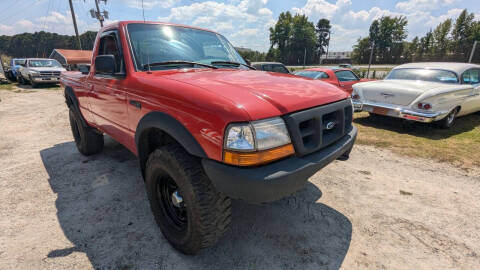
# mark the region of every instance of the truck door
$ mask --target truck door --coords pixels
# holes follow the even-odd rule
[[[115,59],[115,75],[97,74],[95,71],[95,67],[93,67],[87,83],[90,93],[89,97],[91,109],[95,119],[96,124],[109,135],[119,142],[125,143],[126,134],[128,131],[128,118],[126,104],[126,79],[125,67],[122,48],[117,30],[110,30],[102,33],[97,47],[98,55],[113,55]]]

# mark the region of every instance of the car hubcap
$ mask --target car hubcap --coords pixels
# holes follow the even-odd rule
[[[177,186],[175,182],[171,177],[167,176],[160,176],[157,182],[157,198],[160,205],[167,217],[172,227],[179,231],[184,231],[187,227],[187,215],[186,206]]]
[[[455,111],[452,111],[448,116],[447,120],[449,125],[450,124],[453,122],[455,115]]]

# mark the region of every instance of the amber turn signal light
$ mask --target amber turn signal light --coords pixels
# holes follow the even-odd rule
[[[267,150],[254,152],[238,152],[226,150],[224,152],[224,158],[223,156],[224,163],[237,166],[250,166],[259,165],[271,162],[293,154],[295,153],[292,143],[286,145]]]

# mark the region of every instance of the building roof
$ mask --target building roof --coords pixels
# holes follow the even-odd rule
[[[439,69],[453,71],[458,74],[462,74],[465,70],[472,68],[480,68],[480,65],[472,64],[468,63],[450,62],[420,62],[418,63],[412,63],[400,65],[394,68],[395,69],[410,68],[418,68],[435,69]]]
[[[83,64],[90,63],[93,55],[93,51],[81,50],[76,50],[58,49],[54,49],[54,51],[55,51],[65,59],[66,64]]]

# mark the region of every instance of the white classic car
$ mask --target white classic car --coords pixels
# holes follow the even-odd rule
[[[60,76],[61,72],[66,71],[62,66],[57,60],[51,59],[31,58],[33,59],[26,59],[25,64],[19,69],[17,81],[21,84],[26,84],[27,82],[31,83],[32,87],[36,87],[40,84],[49,83],[60,83]]]
[[[454,124],[456,117],[480,111],[480,65],[461,63],[415,63],[400,65],[391,70],[384,80],[360,83],[353,85],[352,101],[355,111],[366,111],[372,114],[378,114],[426,123],[437,122],[441,128],[450,128]]]

